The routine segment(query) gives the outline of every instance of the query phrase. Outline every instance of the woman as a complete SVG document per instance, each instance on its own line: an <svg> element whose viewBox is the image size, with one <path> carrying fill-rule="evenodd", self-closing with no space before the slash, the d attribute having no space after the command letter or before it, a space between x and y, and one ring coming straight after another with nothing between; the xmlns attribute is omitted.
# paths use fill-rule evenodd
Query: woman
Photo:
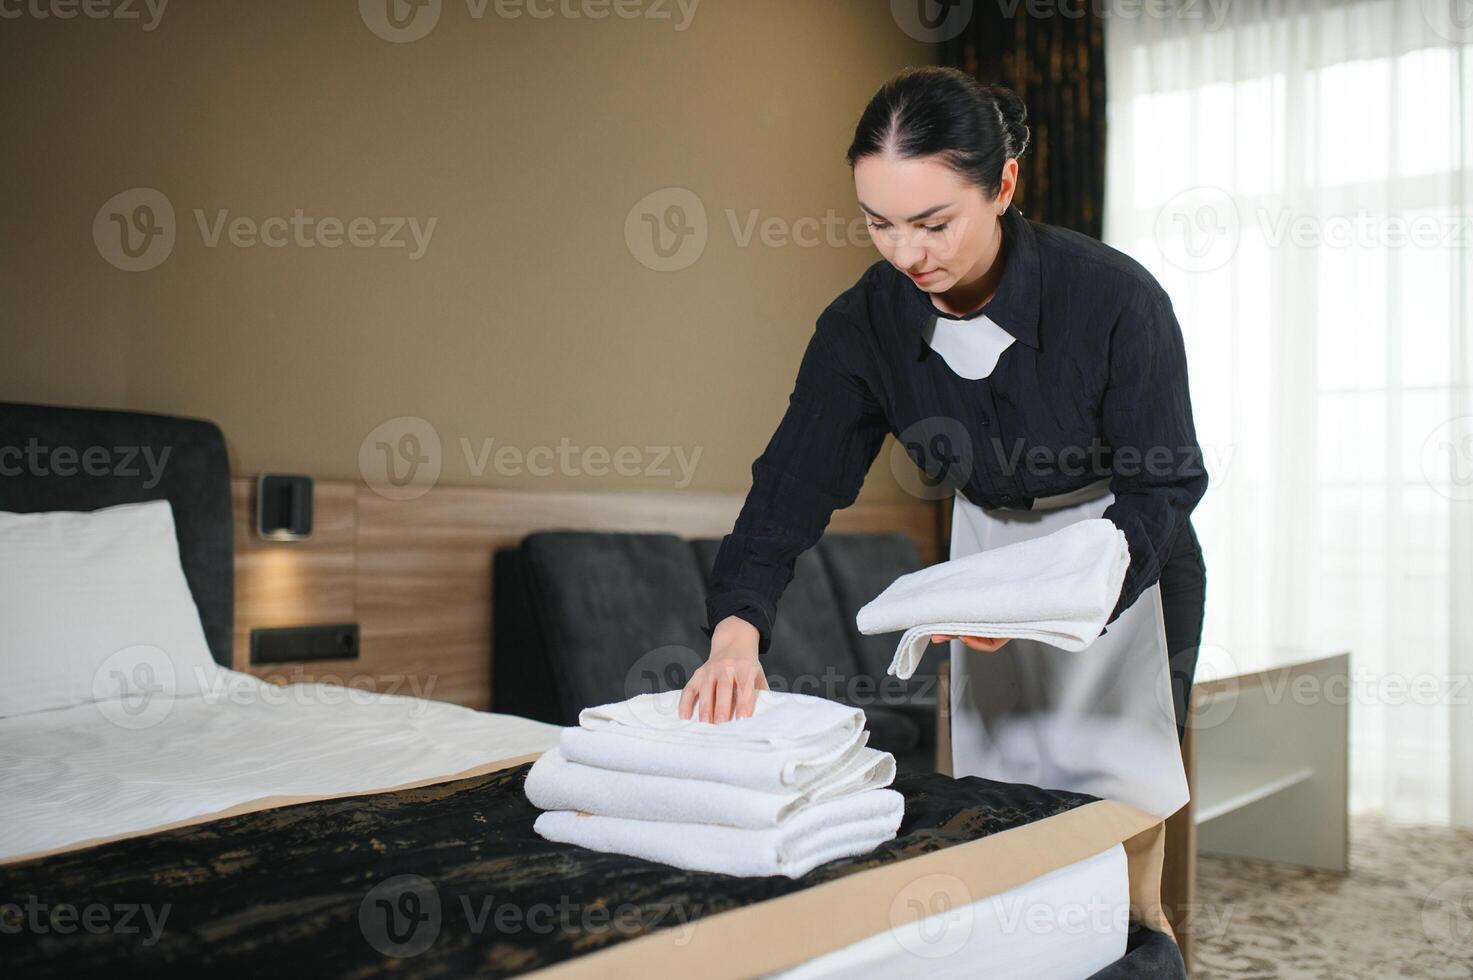
<svg viewBox="0 0 1473 980"><path fill-rule="evenodd" d="M872 239L883 257L823 311L802 359L786 413L753 469L753 487L715 562L706 609L710 654L682 692L681 716L719 722L747 716L766 681L760 661L797 556L819 540L833 510L852 504L887 432L894 432L927 474L953 493L951 558L1052 532L1074 521L1104 516L1123 530L1131 556L1121 595L1100 637L1084 652L1070 653L1037 641L936 635L950 643L953 771L1117 798L1165 816L1187 800L1179 747L1202 621L1206 572L1189 516L1208 485L1193 425L1182 336L1165 291L1137 261L1085 235L1026 219L1012 202L1029 136L1022 100L1002 86L985 86L956 69L929 67L904 71L878 90L859 121L848 158ZM1167 650L1176 652L1174 691Z"/></svg>

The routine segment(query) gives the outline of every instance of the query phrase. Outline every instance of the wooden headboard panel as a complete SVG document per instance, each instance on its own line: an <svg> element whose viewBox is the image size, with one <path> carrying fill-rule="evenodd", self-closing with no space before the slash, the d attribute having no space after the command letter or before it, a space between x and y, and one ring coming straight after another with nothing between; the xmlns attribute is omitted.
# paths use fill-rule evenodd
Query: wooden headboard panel
<svg viewBox="0 0 1473 980"><path fill-rule="evenodd" d="M449 701L484 710L490 704L492 561L496 549L515 544L531 531L551 528L670 532L685 537L714 537L729 533L745 494L678 491L584 491L438 487L411 501L388 500L359 482L316 482L313 535L307 540L287 543L263 541L252 531L254 477L232 479L236 552L235 667L275 681L320 679ZM359 659L254 667L248 663L252 628L343 623L360 624ZM895 503L859 503L834 513L830 528L841 532L900 531L911 535L925 563L939 560L949 506L921 500Z"/></svg>

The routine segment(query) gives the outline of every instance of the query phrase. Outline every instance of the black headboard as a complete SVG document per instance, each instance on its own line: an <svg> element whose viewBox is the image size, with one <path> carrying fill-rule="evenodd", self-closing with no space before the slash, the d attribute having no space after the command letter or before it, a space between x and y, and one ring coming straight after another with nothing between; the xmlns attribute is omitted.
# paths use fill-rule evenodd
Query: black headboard
<svg viewBox="0 0 1473 980"><path fill-rule="evenodd" d="M153 414L0 402L0 511L34 512L58 510L89 511L117 504L166 499L172 504L183 569L199 611L213 659L227 667L232 665L233 609L233 527L229 467L223 434L213 422Z"/></svg>

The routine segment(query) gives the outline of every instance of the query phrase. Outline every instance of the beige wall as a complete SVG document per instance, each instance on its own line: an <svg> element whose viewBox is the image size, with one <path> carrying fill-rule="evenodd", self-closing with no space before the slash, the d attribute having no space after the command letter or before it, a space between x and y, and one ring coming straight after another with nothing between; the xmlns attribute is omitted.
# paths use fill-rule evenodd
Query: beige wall
<svg viewBox="0 0 1473 980"><path fill-rule="evenodd" d="M878 257L870 245L738 245L730 221L858 216L844 152L862 106L878 84L903 65L930 61L930 49L897 28L883 0L702 0L688 20L675 1L637 0L631 9L668 11L672 19L497 17L493 0L477 20L466 0L445 0L432 32L413 43L388 43L368 29L354 2L170 2L153 30L139 20L23 17L0 24L0 98L5 137L0 398L139 409L211 417L225 429L237 473L279 470L357 479L360 446L377 425L400 415L427 418L441 438L444 484L666 488L684 482L673 454L666 475L590 475L599 459L570 455L582 476L501 472L493 459L478 476L463 449L493 448L666 446L685 454L692 488L739 490L778 419L816 314ZM299 208L308 218L436 220L422 258L403 248L208 244L199 220L290 218ZM94 215L115 194L137 186L160 190L175 210L173 249L155 269L126 273L105 261L93 236ZM675 273L649 270L625 243L626 216L646 194L670 186L694 192L710 220L700 259ZM900 499L885 447L865 489L865 499ZM604 10L590 0L548 0L545 9ZM642 450L632 469L655 464Z"/></svg>

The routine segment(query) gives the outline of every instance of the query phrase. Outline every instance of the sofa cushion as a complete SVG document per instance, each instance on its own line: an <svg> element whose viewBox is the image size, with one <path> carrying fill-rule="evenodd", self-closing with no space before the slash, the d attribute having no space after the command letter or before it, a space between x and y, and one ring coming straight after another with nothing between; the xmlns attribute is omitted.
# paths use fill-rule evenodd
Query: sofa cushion
<svg viewBox="0 0 1473 980"><path fill-rule="evenodd" d="M582 707L625 699L639 692L680 688L709 653L709 639L703 634L705 585L721 539L684 540L672 535L558 530L536 532L495 558L493 709L573 726ZM829 571L831 564L816 547L801 554L784 595L764 667L773 690L796 690L853 704L866 710L872 746L892 753L903 771L928 771L933 768L935 737L934 703L886 702L888 656L877 670L860 668L853 619Z"/></svg>
<svg viewBox="0 0 1473 980"><path fill-rule="evenodd" d="M878 705L865 705L864 709L866 717L866 728L870 731L869 747L889 752L898 757L923 746L925 741L921 726L906 710Z"/></svg>
<svg viewBox="0 0 1473 980"><path fill-rule="evenodd" d="M682 686L709 651L709 641L699 629L704 620L704 591L701 571L688 544L677 536L665 534L568 531L538 531L525 537L522 546L527 583L552 673L559 689L564 725L576 724L578 712L585 707L622 700L644 691Z"/></svg>
<svg viewBox="0 0 1473 980"><path fill-rule="evenodd" d="M519 545L497 549L493 559L493 592L491 710L560 725L565 723L564 711L540 626L533 608L533 596L527 581L524 552Z"/></svg>
<svg viewBox="0 0 1473 980"><path fill-rule="evenodd" d="M793 578L784 592L773 627L772 643L762 659L763 669L772 690L795 691L847 702L858 669L848 631L834 597L834 589L823 561L813 548L806 551L795 562ZM689 542L702 571L702 581L708 583L721 539L703 538Z"/></svg>
<svg viewBox="0 0 1473 980"><path fill-rule="evenodd" d="M926 651L909 684L886 674L900 638L901 632L870 635L860 634L855 625L858 610L901 576L920 569L922 564L912 539L903 533L829 533L822 538L815 549L823 558L858 662L863 670L880 681L875 700L885 703L900 702L915 705L935 705L936 668L945 651L945 645L935 644Z"/></svg>

